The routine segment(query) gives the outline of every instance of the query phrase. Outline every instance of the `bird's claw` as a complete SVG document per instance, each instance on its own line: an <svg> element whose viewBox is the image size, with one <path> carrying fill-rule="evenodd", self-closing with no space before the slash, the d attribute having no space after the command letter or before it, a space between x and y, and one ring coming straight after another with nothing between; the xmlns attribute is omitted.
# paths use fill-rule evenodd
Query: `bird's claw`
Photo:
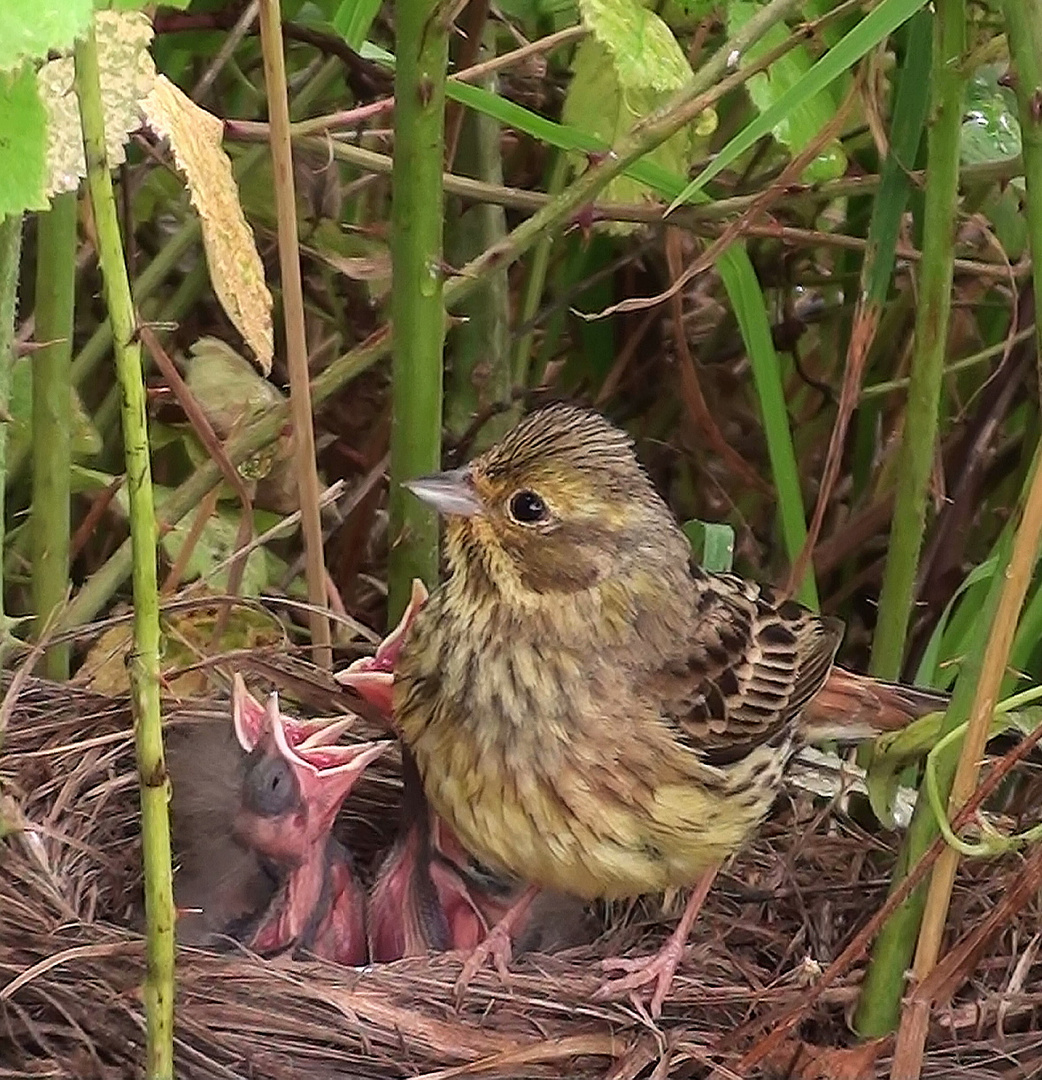
<svg viewBox="0 0 1042 1080"><path fill-rule="evenodd" d="M628 994L637 1008L644 1011L638 992L652 982L656 983L650 1004L650 1013L653 1020L660 1017L663 1003L668 995L677 968L683 955L684 945L671 940L654 956L633 959L614 957L604 959L601 964L605 971L620 971L629 973L621 977L607 979L595 992L593 996L596 1001L612 1000Z"/></svg>
<svg viewBox="0 0 1042 1080"><path fill-rule="evenodd" d="M455 985L455 1000L458 1007L471 981L491 957L496 969L504 985L509 985L509 966L512 956L511 930L498 923L488 932L483 941L476 945L467 958Z"/></svg>

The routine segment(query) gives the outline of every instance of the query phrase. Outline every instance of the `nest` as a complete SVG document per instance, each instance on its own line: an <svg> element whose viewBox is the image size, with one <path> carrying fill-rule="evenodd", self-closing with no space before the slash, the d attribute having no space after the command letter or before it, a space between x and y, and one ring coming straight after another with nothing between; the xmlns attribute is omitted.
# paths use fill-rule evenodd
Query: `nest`
<svg viewBox="0 0 1042 1080"><path fill-rule="evenodd" d="M718 879L657 1028L630 1003L592 1004L604 955L643 954L658 946L672 925L659 904L645 903L602 913L604 932L591 947L517 958L506 987L492 970L479 975L458 1004L453 989L462 963L452 953L357 970L324 963L180 949L177 976L176 1069L180 1079L311 1077L602 1077L623 1080L640 1077L863 1077L889 1075L890 1041L858 1045L847 1024L862 970L859 962L824 985L822 975L885 899L896 840L864 831L850 819L804 799L783 804L756 842ZM0 988L0 1076L120 1078L140 1075L144 1041L142 937L132 929L139 892L136 779L127 703L40 680L29 680L8 707L0 767ZM924 1076L1010 1079L1041 1074L1042 958L1036 959L1042 921L1037 886L986 938L954 980L952 996L932 1012ZM950 919L952 941L978 926L1009 894L1025 867L1013 859L964 867L956 886Z"/></svg>

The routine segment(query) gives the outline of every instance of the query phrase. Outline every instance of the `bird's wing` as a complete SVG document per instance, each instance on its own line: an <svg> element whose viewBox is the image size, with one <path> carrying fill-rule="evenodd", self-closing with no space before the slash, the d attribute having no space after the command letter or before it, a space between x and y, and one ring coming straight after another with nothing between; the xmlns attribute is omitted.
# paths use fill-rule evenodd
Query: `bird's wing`
<svg viewBox="0 0 1042 1080"><path fill-rule="evenodd" d="M692 574L698 590L683 650L655 673L653 690L664 703L664 718L675 727L678 739L697 752L708 765L725 766L743 758L757 746L783 736L828 677L844 629L840 621L819 616L770 588L727 574L712 574L693 566Z"/></svg>

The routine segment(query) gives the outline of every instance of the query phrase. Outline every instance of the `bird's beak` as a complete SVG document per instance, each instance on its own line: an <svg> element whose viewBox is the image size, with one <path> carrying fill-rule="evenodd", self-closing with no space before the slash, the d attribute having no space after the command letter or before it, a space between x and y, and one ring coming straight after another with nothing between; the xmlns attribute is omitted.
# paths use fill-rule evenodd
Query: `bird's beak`
<svg viewBox="0 0 1042 1080"><path fill-rule="evenodd" d="M433 507L441 514L447 516L472 517L484 514L484 507L473 485L470 468L464 467L418 478L404 482L403 486L419 498Z"/></svg>

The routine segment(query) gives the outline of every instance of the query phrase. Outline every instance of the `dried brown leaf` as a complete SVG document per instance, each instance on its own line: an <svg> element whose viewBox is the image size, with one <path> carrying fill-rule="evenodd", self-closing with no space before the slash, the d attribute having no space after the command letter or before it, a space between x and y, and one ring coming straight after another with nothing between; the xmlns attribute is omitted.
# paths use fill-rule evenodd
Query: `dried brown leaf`
<svg viewBox="0 0 1042 1080"><path fill-rule="evenodd" d="M143 104L146 122L153 131L170 142L176 165L185 177L191 200L201 220L206 255L215 292L230 319L254 352L259 366L266 375L270 371L273 353L272 298L264 280L263 266L250 228L245 220L230 162L222 148L223 126L219 119L190 100L180 89L160 74Z"/></svg>

